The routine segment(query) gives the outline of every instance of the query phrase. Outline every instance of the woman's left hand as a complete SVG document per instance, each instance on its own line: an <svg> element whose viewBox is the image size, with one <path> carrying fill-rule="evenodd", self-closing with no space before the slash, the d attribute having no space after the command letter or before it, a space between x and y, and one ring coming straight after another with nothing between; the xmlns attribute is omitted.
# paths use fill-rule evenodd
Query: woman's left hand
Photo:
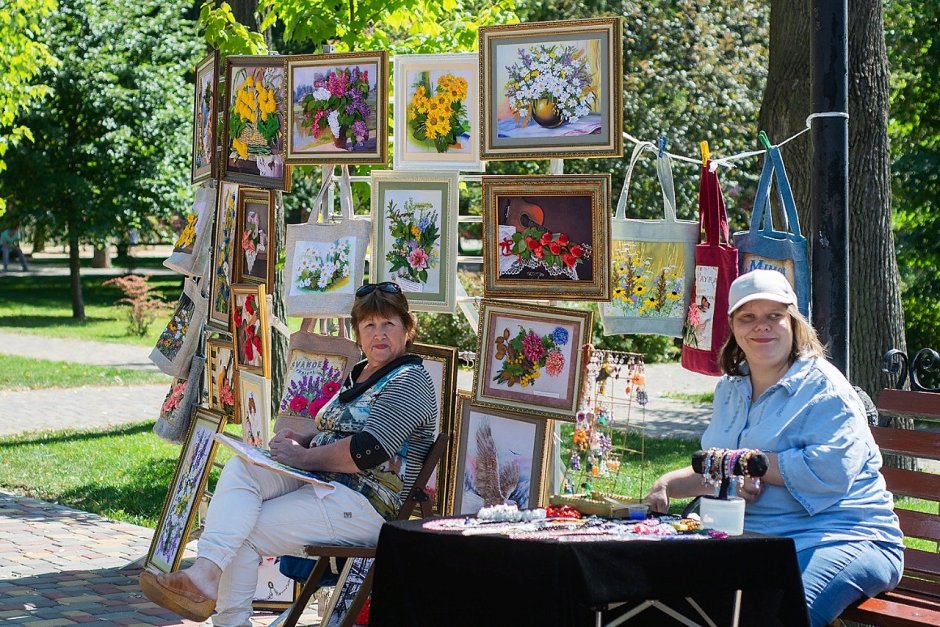
<svg viewBox="0 0 940 627"><path fill-rule="evenodd" d="M758 499L762 493L764 488L763 483L760 478L755 478L747 477L736 493L747 502L752 503Z"/></svg>

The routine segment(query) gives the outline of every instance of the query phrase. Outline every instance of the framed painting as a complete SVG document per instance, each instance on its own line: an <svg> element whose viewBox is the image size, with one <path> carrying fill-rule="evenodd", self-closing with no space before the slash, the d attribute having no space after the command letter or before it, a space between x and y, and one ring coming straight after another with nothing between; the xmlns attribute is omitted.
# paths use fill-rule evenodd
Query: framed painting
<svg viewBox="0 0 940 627"><path fill-rule="evenodd" d="M287 163L294 164L385 164L387 160L388 130L387 124L388 84L387 51L291 56L287 64L289 127L287 146Z"/></svg>
<svg viewBox="0 0 940 627"><path fill-rule="evenodd" d="M457 401L455 432L456 445L453 450L449 482L451 487L450 515L474 515L483 507L513 502L521 509L535 508L539 506L548 467L549 450L548 443L549 421L501 409L485 408L472 404L466 393L459 393Z"/></svg>
<svg viewBox="0 0 940 627"><path fill-rule="evenodd" d="M481 27L479 38L481 101L481 159L526 159L619 157L623 155L622 118L622 23L619 17L597 19L516 24Z"/></svg>
<svg viewBox="0 0 940 627"><path fill-rule="evenodd" d="M215 456L217 444L213 435L222 431L225 424L225 415L197 406L188 434L166 497L144 566L148 570L165 573L175 571L179 566L208 477Z"/></svg>
<svg viewBox="0 0 940 627"><path fill-rule="evenodd" d="M395 136L393 158L394 170L447 170L480 172L485 168L479 157L480 141L479 128L479 63L477 53L459 54L411 55L397 55L393 58L395 94L394 119Z"/></svg>
<svg viewBox="0 0 940 627"><path fill-rule="evenodd" d="M238 378L238 392L236 411L242 426L242 439L248 445L266 449L271 438L271 381L263 376L249 372L240 372Z"/></svg>
<svg viewBox="0 0 940 627"><path fill-rule="evenodd" d="M207 323L210 327L220 331L229 332L231 287L235 262L235 250L239 186L235 183L223 181L219 184L212 242L212 247L209 304L209 313Z"/></svg>
<svg viewBox="0 0 940 627"><path fill-rule="evenodd" d="M235 411L235 394L237 387L234 346L231 339L223 339L213 338L206 341L206 366L207 404L210 409L224 414L229 420L233 419Z"/></svg>
<svg viewBox="0 0 940 627"><path fill-rule="evenodd" d="M299 594L301 585L280 572L279 567L280 557L273 557L267 556L262 558L259 567L256 589L252 603L252 609L256 611L283 611L290 607Z"/></svg>
<svg viewBox="0 0 940 627"><path fill-rule="evenodd" d="M483 177L484 267L484 297L608 301L612 295L608 268L610 245L610 178L608 174Z"/></svg>
<svg viewBox="0 0 940 627"><path fill-rule="evenodd" d="M583 373L580 366L581 347L590 342L593 315L591 311L529 305L483 299L480 304L478 363L474 376L472 399L474 404L490 407L500 407L550 418L574 421L580 401Z"/></svg>
<svg viewBox="0 0 940 627"><path fill-rule="evenodd" d="M256 283L263 284L269 294L272 288L276 255L273 231L275 216L275 192L267 190L240 188L238 192L238 200L236 224L236 235L237 251L234 275L234 281L241 283Z"/></svg>
<svg viewBox="0 0 940 627"><path fill-rule="evenodd" d="M373 231L370 281L392 281L398 284L407 295L410 307L417 311L435 311L451 313L455 310L455 300L458 200L458 173L401 173L390 171L372 171L372 219Z"/></svg>
<svg viewBox="0 0 940 627"><path fill-rule="evenodd" d="M266 292L263 284L234 284L232 288L233 300L232 314L236 369L240 373L249 372L270 378L270 327L267 316Z"/></svg>
<svg viewBox="0 0 940 627"><path fill-rule="evenodd" d="M456 394L458 349L452 347L415 343L411 352L423 358L423 365L430 375L433 382L438 405L439 412L434 434L435 439L442 431L450 436L448 447L451 449L455 447L453 425ZM447 509L446 499L450 491L446 481L449 476L449 455L445 454L429 478L426 490L433 503L433 512L437 515L442 515Z"/></svg>
<svg viewBox="0 0 940 627"><path fill-rule="evenodd" d="M217 140L216 134L218 105L218 78L219 56L217 50L204 58L195 68L195 83L193 128L192 182L196 183L209 178L215 178L217 174L217 154L216 150Z"/></svg>
<svg viewBox="0 0 940 627"><path fill-rule="evenodd" d="M246 56L230 55L226 60L225 89L226 93L221 166L224 179L259 187L284 190L289 189L289 170L285 162L287 115L285 68L284 58L275 56Z"/></svg>
<svg viewBox="0 0 940 627"><path fill-rule="evenodd" d="M346 559L346 563L341 571L335 588L328 601L320 623L324 627L340 627L350 610L353 602L373 565L375 558L368 558L358 557Z"/></svg>

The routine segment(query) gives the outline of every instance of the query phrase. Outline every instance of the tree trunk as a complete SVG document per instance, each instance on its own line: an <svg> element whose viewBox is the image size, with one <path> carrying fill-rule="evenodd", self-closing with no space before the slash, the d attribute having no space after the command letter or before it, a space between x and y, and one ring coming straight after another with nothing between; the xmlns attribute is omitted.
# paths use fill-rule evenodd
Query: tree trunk
<svg viewBox="0 0 940 627"><path fill-rule="evenodd" d="M890 167L887 133L888 93L888 70L883 28L882 5L874 0L852 0L849 4L849 215L849 278L850 370L852 381L875 397L885 383L880 373L881 356L890 348L904 348L903 321L899 291L899 281L891 222ZM760 127L767 130L773 141L779 141L805 128L805 118L810 112L810 47L811 1L787 2L776 0L771 5L770 58L766 89L760 113ZM812 151L808 133L784 146L784 157L802 225L810 226L810 174Z"/></svg>
<svg viewBox="0 0 940 627"><path fill-rule="evenodd" d="M33 246L32 251L34 254L40 252L45 252L45 244L47 236L47 227L40 225L34 227L33 236Z"/></svg>
<svg viewBox="0 0 940 627"><path fill-rule="evenodd" d="M70 228L68 237L69 249L70 293L72 305L73 318L80 320L85 320L85 315L83 293L80 272L80 248L78 236Z"/></svg>
<svg viewBox="0 0 940 627"><path fill-rule="evenodd" d="M110 248L107 244L102 247L95 247L94 249L91 267L94 268L111 268Z"/></svg>

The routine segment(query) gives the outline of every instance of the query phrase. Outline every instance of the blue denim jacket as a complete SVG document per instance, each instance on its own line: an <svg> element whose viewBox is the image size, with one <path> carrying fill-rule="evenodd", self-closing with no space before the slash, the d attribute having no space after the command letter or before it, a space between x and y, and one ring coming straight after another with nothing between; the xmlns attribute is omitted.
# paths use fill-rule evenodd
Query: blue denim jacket
<svg viewBox="0 0 940 627"><path fill-rule="evenodd" d="M702 437L702 447L755 448L778 454L779 467L786 487L767 485L758 501L746 505L745 526L748 531L793 537L798 551L833 542L863 539L902 545L902 535L893 507L893 497L879 472L882 464L881 454L870 433L861 401L841 372L824 359L802 358L795 362L781 380L769 388L751 405L751 380L746 376L723 376L717 387L712 420Z"/></svg>

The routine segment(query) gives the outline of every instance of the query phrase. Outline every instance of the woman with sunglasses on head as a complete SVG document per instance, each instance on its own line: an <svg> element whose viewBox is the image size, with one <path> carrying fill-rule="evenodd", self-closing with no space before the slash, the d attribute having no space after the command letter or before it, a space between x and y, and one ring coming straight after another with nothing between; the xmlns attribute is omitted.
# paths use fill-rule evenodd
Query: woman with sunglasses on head
<svg viewBox="0 0 940 627"><path fill-rule="evenodd" d="M811 324L798 312L796 296L784 274L773 270L753 270L734 280L729 291L729 314L732 333L718 357L725 375L716 386L713 417L702 438L702 448L761 449L768 457L768 469L763 479L746 478L739 495L746 500L745 531L790 537L794 540L811 624L815 627L829 624L852 603L866 596L872 597L897 585L903 568L903 547L899 521L893 510L893 498L879 472L883 461L868 427L864 404L843 374L824 358L825 350ZM667 512L670 499L704 495L714 492L690 466L663 475L655 482L646 498L653 511Z"/></svg>
<svg viewBox="0 0 940 627"><path fill-rule="evenodd" d="M154 575L146 571L141 574L140 585L148 599L191 620L203 621L216 610L213 625L229 627L249 626L259 564L262 556L300 554L307 544L375 545L382 523L394 518L432 445L438 407L431 378L417 356L407 353L416 332L416 321L398 284L386 282L359 287L350 316L354 332L365 359L356 365L338 394L316 414L316 433L306 435L287 430L278 432L269 444L273 459L298 468L315 471L335 488L324 493L321 488L233 458L226 464L210 503L205 527L197 546L198 557L192 567L175 573Z"/></svg>

